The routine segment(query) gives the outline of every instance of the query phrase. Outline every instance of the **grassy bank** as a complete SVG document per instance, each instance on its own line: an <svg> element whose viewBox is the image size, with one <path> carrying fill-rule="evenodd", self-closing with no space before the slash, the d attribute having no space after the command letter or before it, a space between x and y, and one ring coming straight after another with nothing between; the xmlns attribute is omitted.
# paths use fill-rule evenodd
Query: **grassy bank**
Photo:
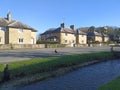
<svg viewBox="0 0 120 90"><path fill-rule="evenodd" d="M49 76L47 72L49 72L50 75L50 72L55 71L59 69L73 66L81 64L85 62L89 62L95 60L101 60L99 61L106 60L110 60L115 58L113 54L114 53L108 52L98 52L96 53L90 53L82 54L72 55L57 57L41 58L36 58L26 61L15 62L9 63L9 69L10 75L10 79L13 80L19 77L20 78L22 78L28 76L32 76L37 75L37 77L42 79L43 76ZM2 64L0 64L0 81L1 81L3 77L3 73L4 65Z"/></svg>
<svg viewBox="0 0 120 90"><path fill-rule="evenodd" d="M98 90L120 90L120 77L116 78L115 80L113 80L110 82L98 88Z"/></svg>

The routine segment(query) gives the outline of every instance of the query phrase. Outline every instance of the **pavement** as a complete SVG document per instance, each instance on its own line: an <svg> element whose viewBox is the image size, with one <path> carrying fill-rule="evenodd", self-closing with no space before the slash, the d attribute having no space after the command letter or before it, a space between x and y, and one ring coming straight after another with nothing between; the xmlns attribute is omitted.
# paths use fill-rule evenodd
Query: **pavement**
<svg viewBox="0 0 120 90"><path fill-rule="evenodd" d="M30 60L32 58L43 58L56 56L60 56L74 54L88 53L92 52L105 51L110 51L110 47L109 46L106 46L102 47L81 47L65 48L50 48L34 49L25 49L9 50L0 50L0 63L8 63L16 61L26 60ZM55 51L55 50L56 49L58 53L53 52Z"/></svg>

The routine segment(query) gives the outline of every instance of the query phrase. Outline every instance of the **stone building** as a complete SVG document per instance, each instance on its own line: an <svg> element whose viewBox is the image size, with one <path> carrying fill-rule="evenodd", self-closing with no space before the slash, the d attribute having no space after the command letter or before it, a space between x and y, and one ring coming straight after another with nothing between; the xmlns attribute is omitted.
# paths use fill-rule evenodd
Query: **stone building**
<svg viewBox="0 0 120 90"><path fill-rule="evenodd" d="M65 44L70 46L73 47L76 45L79 46L87 44L87 34L83 32L79 29L75 29L74 26L75 25L72 25L68 28L66 28L64 23L63 23L59 26L61 27L55 28L51 28L47 30L43 33L41 35L41 39L42 41L55 42L61 44Z"/></svg>
<svg viewBox="0 0 120 90"><path fill-rule="evenodd" d="M7 18L0 18L0 44L36 44L36 33L38 31L33 28L23 23L12 19L12 18L10 11L7 15Z"/></svg>
<svg viewBox="0 0 120 90"><path fill-rule="evenodd" d="M102 43L103 42L107 42L109 39L108 35L107 35L103 33L99 33L94 30L89 30L87 33L87 42L97 42Z"/></svg>
<svg viewBox="0 0 120 90"><path fill-rule="evenodd" d="M52 28L48 30L47 30L43 33L41 35L41 40L43 41L56 42L60 44L66 44L71 46L72 48L76 43L76 38L75 34L74 25L71 25L70 28L66 28L64 23L63 23L59 26L61 27L56 28Z"/></svg>
<svg viewBox="0 0 120 90"><path fill-rule="evenodd" d="M79 45L86 45L87 43L87 34L83 32L79 29L77 29L76 32L76 44Z"/></svg>

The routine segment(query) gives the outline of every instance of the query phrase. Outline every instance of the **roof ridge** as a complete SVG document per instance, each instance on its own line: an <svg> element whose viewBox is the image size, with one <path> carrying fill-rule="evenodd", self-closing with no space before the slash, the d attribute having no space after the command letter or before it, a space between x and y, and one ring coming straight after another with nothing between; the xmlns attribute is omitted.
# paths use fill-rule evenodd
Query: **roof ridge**
<svg viewBox="0 0 120 90"><path fill-rule="evenodd" d="M16 22L13 22L7 25L10 26L11 26L11 25L16 23L18 21L14 21Z"/></svg>

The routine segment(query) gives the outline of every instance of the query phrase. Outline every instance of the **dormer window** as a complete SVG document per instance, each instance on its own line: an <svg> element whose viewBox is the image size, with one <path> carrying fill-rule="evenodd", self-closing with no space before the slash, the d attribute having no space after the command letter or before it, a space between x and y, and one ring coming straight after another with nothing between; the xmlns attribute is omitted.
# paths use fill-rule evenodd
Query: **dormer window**
<svg viewBox="0 0 120 90"><path fill-rule="evenodd" d="M24 31L23 30L21 27L19 30L20 33Z"/></svg>

